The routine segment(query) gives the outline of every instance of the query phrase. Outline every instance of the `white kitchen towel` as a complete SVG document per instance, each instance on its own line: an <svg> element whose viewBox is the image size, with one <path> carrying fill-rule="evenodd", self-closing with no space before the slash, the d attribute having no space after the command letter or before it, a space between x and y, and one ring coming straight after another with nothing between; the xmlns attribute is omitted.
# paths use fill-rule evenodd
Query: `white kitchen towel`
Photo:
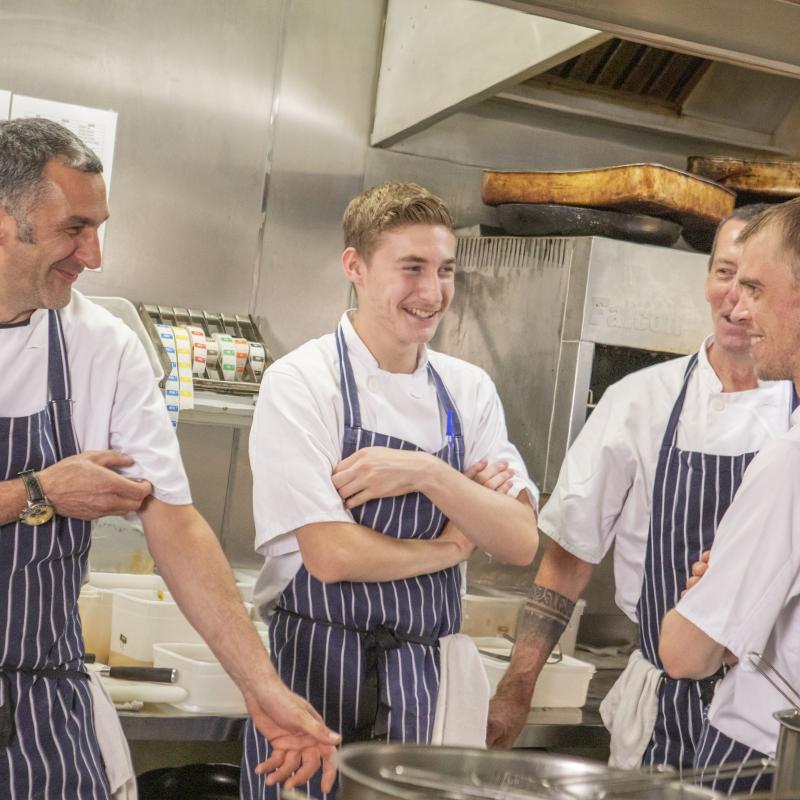
<svg viewBox="0 0 800 800"><path fill-rule="evenodd" d="M658 690L662 672L645 659L638 648L631 654L626 667L600 705L600 715L611 736L609 766L625 769L639 768L645 751L652 737L658 708Z"/></svg>
<svg viewBox="0 0 800 800"><path fill-rule="evenodd" d="M103 685L99 674L90 672L90 688L92 697L95 731L110 787L112 800L137 800L138 796L136 778L128 744L122 729L117 711Z"/></svg>
<svg viewBox="0 0 800 800"><path fill-rule="evenodd" d="M465 634L454 634L439 639L440 663L440 681L431 744L437 745L485 748L489 702L491 695L490 685L475 642Z"/></svg>

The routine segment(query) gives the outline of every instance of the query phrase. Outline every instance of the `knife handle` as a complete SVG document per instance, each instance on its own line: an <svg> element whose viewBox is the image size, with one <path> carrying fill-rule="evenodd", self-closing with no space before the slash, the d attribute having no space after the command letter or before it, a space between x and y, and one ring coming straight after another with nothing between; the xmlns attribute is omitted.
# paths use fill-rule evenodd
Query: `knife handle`
<svg viewBox="0 0 800 800"><path fill-rule="evenodd" d="M102 671L112 678L133 681L140 681L166 683L175 683L177 679L177 670L170 668L138 667L126 667L109 667L108 672Z"/></svg>

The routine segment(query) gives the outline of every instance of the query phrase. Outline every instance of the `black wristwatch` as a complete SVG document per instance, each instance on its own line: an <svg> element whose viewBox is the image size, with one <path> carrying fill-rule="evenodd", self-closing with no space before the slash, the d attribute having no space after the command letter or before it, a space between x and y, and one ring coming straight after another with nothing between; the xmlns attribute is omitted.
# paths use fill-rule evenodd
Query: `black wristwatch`
<svg viewBox="0 0 800 800"><path fill-rule="evenodd" d="M34 470L26 470L18 474L25 487L28 498L27 504L17 517L20 521L31 526L36 526L46 523L54 516L55 510L53 506L46 497Z"/></svg>

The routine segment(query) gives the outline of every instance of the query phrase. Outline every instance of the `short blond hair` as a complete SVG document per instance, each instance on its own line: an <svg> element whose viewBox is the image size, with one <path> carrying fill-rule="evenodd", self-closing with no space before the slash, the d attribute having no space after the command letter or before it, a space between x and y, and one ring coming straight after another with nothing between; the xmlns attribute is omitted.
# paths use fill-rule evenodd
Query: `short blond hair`
<svg viewBox="0 0 800 800"><path fill-rule="evenodd" d="M773 227L781 238L781 246L785 254L791 258L790 268L796 286L800 286L800 197L779 204L773 205L753 218L740 233L737 238L737 242L743 244L768 228Z"/></svg>
<svg viewBox="0 0 800 800"><path fill-rule="evenodd" d="M423 187L413 182L390 181L371 188L351 200L346 209L342 220L345 247L353 247L366 261L370 258L382 233L390 229L407 225L441 225L453 230L453 218L444 201Z"/></svg>

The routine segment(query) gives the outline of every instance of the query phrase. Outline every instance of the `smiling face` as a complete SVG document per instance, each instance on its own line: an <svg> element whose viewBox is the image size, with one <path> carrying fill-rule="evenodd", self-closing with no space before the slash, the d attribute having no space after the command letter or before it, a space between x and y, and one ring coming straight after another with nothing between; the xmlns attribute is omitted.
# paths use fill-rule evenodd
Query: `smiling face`
<svg viewBox="0 0 800 800"><path fill-rule="evenodd" d="M356 320L356 329L381 364L381 355L392 358L396 355L413 353L415 359L419 346L430 341L454 295L454 280L456 240L451 230L444 225L410 224L388 229L382 233L367 262L352 247L345 249L343 256L345 272L356 288L359 304Z"/></svg>
<svg viewBox="0 0 800 800"><path fill-rule="evenodd" d="M9 214L0 210L0 317L6 321L22 313L39 308L61 308L69 303L72 285L84 268L94 269L100 266L100 252L97 230L108 215L104 182L101 174L85 173L65 166L57 161L51 160L42 172L48 183L46 190L28 215L33 241L21 241L17 224Z"/></svg>
<svg viewBox="0 0 800 800"><path fill-rule="evenodd" d="M751 338L751 353L756 374L763 380L794 379L796 386L800 377L800 285L796 282L792 268L792 255L786 251L779 231L773 223L757 233L744 244L739 271L739 282L742 288L741 297L733 316L746 324Z"/></svg>
<svg viewBox="0 0 800 800"><path fill-rule="evenodd" d="M705 296L710 306L714 330L714 346L734 356L746 355L750 348L750 338L746 323L732 319L731 314L738 302L740 294L740 287L737 280L742 248L735 240L746 224L746 220L732 219L722 225L717 237L713 258L707 275Z"/></svg>

